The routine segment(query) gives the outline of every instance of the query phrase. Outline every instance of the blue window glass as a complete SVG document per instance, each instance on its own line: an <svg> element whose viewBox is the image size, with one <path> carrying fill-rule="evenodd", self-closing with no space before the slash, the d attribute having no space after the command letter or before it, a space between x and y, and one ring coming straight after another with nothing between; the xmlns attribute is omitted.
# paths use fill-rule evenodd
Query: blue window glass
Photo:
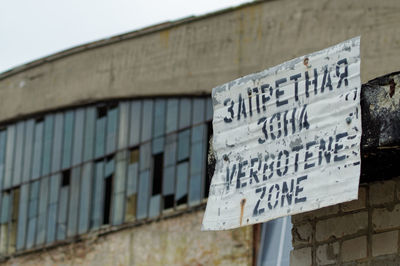
<svg viewBox="0 0 400 266"><path fill-rule="evenodd" d="M117 135L118 119L118 106L116 105L110 107L107 113L107 123L106 150L106 154L109 154L114 152L116 148Z"/></svg>
<svg viewBox="0 0 400 266"><path fill-rule="evenodd" d="M130 115L130 120L129 141L129 145L132 146L138 145L140 141L141 124L142 110L142 102L140 101L133 101L131 102Z"/></svg>
<svg viewBox="0 0 400 266"><path fill-rule="evenodd" d="M59 194L61 178L61 174L58 173L50 177L50 189L49 198L47 227L46 238L46 243L50 243L54 242L56 238L57 214L57 210Z"/></svg>
<svg viewBox="0 0 400 266"><path fill-rule="evenodd" d="M64 118L63 113L58 113L55 115L54 130L53 142L52 155L52 163L51 170L53 173L59 171L61 168L62 145L63 141L63 134Z"/></svg>
<svg viewBox="0 0 400 266"><path fill-rule="evenodd" d="M96 131L95 142L95 158L98 158L104 156L105 150L105 141L106 133L105 135L106 129L106 115L107 111L105 106L97 107Z"/></svg>
<svg viewBox="0 0 400 266"><path fill-rule="evenodd" d="M81 172L81 167L74 167L76 168L72 168L71 172L70 187L69 212L68 210L68 220L67 235L68 237L76 235L77 231L78 224L78 219L79 197L80 186Z"/></svg>
<svg viewBox="0 0 400 266"><path fill-rule="evenodd" d="M67 220L68 202L69 186L65 186L61 185L58 206L57 230L57 235L56 239L59 240L63 240L66 238L67 224Z"/></svg>
<svg viewBox="0 0 400 266"><path fill-rule="evenodd" d="M182 98L181 100L180 98L179 109L179 129L181 129L190 126L191 122L191 99L187 98Z"/></svg>
<svg viewBox="0 0 400 266"><path fill-rule="evenodd" d="M11 187L12 183L10 182L12 181L13 169L14 158L13 157L15 141L15 125L9 125L7 129L7 143L6 147L5 168L5 174L3 188L7 189Z"/></svg>
<svg viewBox="0 0 400 266"><path fill-rule="evenodd" d="M6 143L7 131L5 130L0 130L0 191L3 186L4 173L5 167L5 161L6 147ZM1 199L0 201L1 203Z"/></svg>
<svg viewBox="0 0 400 266"><path fill-rule="evenodd" d="M290 252L292 248L292 233L291 235L292 225L289 217L282 217L262 224L261 235L261 239L259 247L259 252L257 260L257 265L262 266L273 266L277 265L284 266L290 266Z"/></svg>
<svg viewBox="0 0 400 266"><path fill-rule="evenodd" d="M193 100L193 105L192 120L192 124L197 124L202 123L205 119L205 101L206 100L197 98Z"/></svg>
<svg viewBox="0 0 400 266"><path fill-rule="evenodd" d="M85 128L84 133L85 131L84 144L84 162L93 158L94 147L95 133L96 112L96 110L94 107L88 107L87 109L86 107L85 122Z"/></svg>
<svg viewBox="0 0 400 266"><path fill-rule="evenodd" d="M208 121L213 119L213 111L212 100L211 98L207 98L206 105L206 120Z"/></svg>
<svg viewBox="0 0 400 266"><path fill-rule="evenodd" d="M92 162L88 162L83 165L82 172L82 176L80 181L81 183L81 188L79 202L79 223L78 232L79 234L86 233L89 228L90 216L89 218L90 210L90 204L92 185Z"/></svg>
<svg viewBox="0 0 400 266"><path fill-rule="evenodd" d="M54 127L54 116L52 115L48 115L45 117L44 124L44 130L43 151L42 172L41 176L48 175L50 172L51 160L52 156L51 152L52 148L53 135Z"/></svg>
<svg viewBox="0 0 400 266"><path fill-rule="evenodd" d="M18 232L17 237L17 241L16 246L17 250L21 250L25 247L25 243L26 235L28 214L29 196L29 184L25 184L21 185L20 193L19 208L18 221L17 230Z"/></svg>
<svg viewBox="0 0 400 266"><path fill-rule="evenodd" d="M32 248L35 243L35 239L37 223L38 206L39 196L39 184L40 186L39 180L38 180L31 183L30 188L29 206L28 209L28 229L26 243L26 248Z"/></svg>
<svg viewBox="0 0 400 266"><path fill-rule="evenodd" d="M143 105L142 112L143 110L142 117L141 137L142 142L150 140L152 135L153 113L153 100L143 100Z"/></svg>
<svg viewBox="0 0 400 266"><path fill-rule="evenodd" d="M22 171L22 166L23 150L24 146L23 145L24 139L24 135L25 123L23 122L19 122L16 126L16 137L15 150L14 165L14 169L13 182L13 186L17 186L21 183Z"/></svg>
<svg viewBox="0 0 400 266"><path fill-rule="evenodd" d="M102 223L103 213L103 201L104 169L104 163L103 161L99 161L95 163L94 183L93 188L93 194L91 208L91 223L90 227L93 229L96 229L100 227Z"/></svg>
<svg viewBox="0 0 400 266"><path fill-rule="evenodd" d="M118 149L122 149L128 147L128 142L129 134L128 136L129 130L129 113L130 109L129 102L121 102L119 105L119 116L118 137Z"/></svg>
<svg viewBox="0 0 400 266"><path fill-rule="evenodd" d="M36 179L40 177L41 172L41 168L43 156L43 137L44 125L44 121L45 120L41 119L36 121L35 126L34 144L33 153L32 175L32 179Z"/></svg>
<svg viewBox="0 0 400 266"><path fill-rule="evenodd" d="M189 157L190 143L190 129L188 129L178 133L178 149L177 160L180 161L187 159Z"/></svg>
<svg viewBox="0 0 400 266"><path fill-rule="evenodd" d="M146 143L140 146L140 169L141 171L150 168L151 156L151 147L150 143Z"/></svg>
<svg viewBox="0 0 400 266"><path fill-rule="evenodd" d="M177 130L178 126L178 111L179 103L178 99L174 99L176 98L172 99L168 99L167 102L167 108L166 127L166 132L167 134Z"/></svg>
<svg viewBox="0 0 400 266"><path fill-rule="evenodd" d="M65 113L64 118L64 127L62 155L62 169L70 168L71 164L72 148L72 143L74 124L74 113L73 111L69 111Z"/></svg>
<svg viewBox="0 0 400 266"><path fill-rule="evenodd" d="M177 167L177 171L176 190L175 197L176 205L179 205L187 203L187 196L188 176L189 172L188 171L189 165L187 161L178 164Z"/></svg>
<svg viewBox="0 0 400 266"><path fill-rule="evenodd" d="M49 185L49 177L44 177L46 178L41 178L40 183L40 188L38 214L38 221L36 237L36 245L44 244L45 243L45 239L47 224L47 207L48 203Z"/></svg>
<svg viewBox="0 0 400 266"><path fill-rule="evenodd" d="M72 165L76 165L82 162L83 147L84 129L85 110L82 108L76 110L75 115L74 135L73 136L73 148L72 161Z"/></svg>
<svg viewBox="0 0 400 266"><path fill-rule="evenodd" d="M192 131L191 142L190 170L189 196L189 204L192 205L200 203L200 199L202 198L203 179L204 173L205 160L206 138L206 131L207 129L205 123L197 126L193 127Z"/></svg>
<svg viewBox="0 0 400 266"><path fill-rule="evenodd" d="M154 127L153 134L153 138L156 138L161 136L164 135L165 131L166 102L164 99L157 99L156 101L155 99L154 114L154 124L153 129Z"/></svg>
<svg viewBox="0 0 400 266"><path fill-rule="evenodd" d="M146 170L146 171L141 172L139 176L139 188L138 195L137 212L137 216L136 214L137 219L139 219L146 218L148 213L148 206L150 187L150 170Z"/></svg>
<svg viewBox="0 0 400 266"><path fill-rule="evenodd" d="M127 160L127 151L122 151L116 154L116 166L114 183L113 200L112 224L117 225L122 224L124 219L124 208L125 186L126 182Z"/></svg>

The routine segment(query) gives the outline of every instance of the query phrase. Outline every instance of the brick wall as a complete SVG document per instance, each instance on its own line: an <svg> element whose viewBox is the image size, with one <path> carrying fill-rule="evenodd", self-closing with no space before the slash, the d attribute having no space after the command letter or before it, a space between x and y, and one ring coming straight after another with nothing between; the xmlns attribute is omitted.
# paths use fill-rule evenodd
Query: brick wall
<svg viewBox="0 0 400 266"><path fill-rule="evenodd" d="M291 253L291 265L301 266L308 265L400 265L399 237L400 229L400 178L364 184L359 187L359 199L357 200L293 216L292 220L293 224L292 239L294 248Z"/></svg>

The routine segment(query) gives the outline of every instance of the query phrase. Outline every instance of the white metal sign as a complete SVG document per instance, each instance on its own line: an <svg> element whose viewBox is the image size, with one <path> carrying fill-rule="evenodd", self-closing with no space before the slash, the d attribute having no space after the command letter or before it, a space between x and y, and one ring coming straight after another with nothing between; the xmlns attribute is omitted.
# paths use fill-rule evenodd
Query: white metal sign
<svg viewBox="0 0 400 266"><path fill-rule="evenodd" d="M360 98L360 38L357 37L321 51L292 60L264 71L246 76L213 89L213 106L214 110L213 127L214 132L213 147L216 160L216 165L205 214L203 220L202 230L223 230L266 221L279 217L304 212L347 201L357 199L360 173L360 151L361 129Z"/></svg>

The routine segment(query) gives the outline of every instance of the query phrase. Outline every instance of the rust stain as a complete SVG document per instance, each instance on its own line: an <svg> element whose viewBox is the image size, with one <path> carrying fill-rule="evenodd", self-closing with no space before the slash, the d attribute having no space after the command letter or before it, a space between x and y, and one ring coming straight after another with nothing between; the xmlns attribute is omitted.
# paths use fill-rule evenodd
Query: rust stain
<svg viewBox="0 0 400 266"><path fill-rule="evenodd" d="M240 216L240 226L242 226L242 221L244 212L244 208L246 201L246 200L244 197L240 202L241 211Z"/></svg>
<svg viewBox="0 0 400 266"><path fill-rule="evenodd" d="M308 67L309 60L310 59L306 57L305 59L304 57L303 63L308 69L309 65Z"/></svg>
<svg viewBox="0 0 400 266"><path fill-rule="evenodd" d="M390 85L389 96L392 98L395 93L395 85L396 85L393 79L392 78L389 82Z"/></svg>

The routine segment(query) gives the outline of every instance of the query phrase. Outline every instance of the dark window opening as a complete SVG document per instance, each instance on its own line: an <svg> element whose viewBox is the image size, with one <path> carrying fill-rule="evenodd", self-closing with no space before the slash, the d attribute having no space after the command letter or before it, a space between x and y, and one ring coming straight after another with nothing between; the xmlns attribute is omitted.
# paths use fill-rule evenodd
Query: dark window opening
<svg viewBox="0 0 400 266"><path fill-rule="evenodd" d="M101 118L106 116L107 114L107 106L103 105L105 106L98 106L97 109L97 118Z"/></svg>
<svg viewBox="0 0 400 266"><path fill-rule="evenodd" d="M187 195L187 194L181 197L181 198L177 200L177 205L180 205L188 203L187 202L187 197L188 199Z"/></svg>
<svg viewBox="0 0 400 266"><path fill-rule="evenodd" d="M103 219L103 224L109 224L110 220L111 207L112 187L113 176L111 175L104 179L104 200Z"/></svg>
<svg viewBox="0 0 400 266"><path fill-rule="evenodd" d="M35 121L36 123L40 123L44 121L44 117L38 117L40 118L36 118Z"/></svg>
<svg viewBox="0 0 400 266"><path fill-rule="evenodd" d="M163 209L166 210L164 209L169 209L174 207L174 194L170 194L172 195L168 195L164 196L164 204Z"/></svg>
<svg viewBox="0 0 400 266"><path fill-rule="evenodd" d="M211 138L213 134L213 130L212 123L211 121L207 123L207 147L205 155L206 157L206 176L204 184L205 184L204 193L204 197L208 199L209 194L209 190L212 177L214 173L215 167L215 163L216 163L215 159L213 155L209 157L208 155L210 150Z"/></svg>
<svg viewBox="0 0 400 266"><path fill-rule="evenodd" d="M152 191L152 195L156 195L161 194L162 187L163 173L163 153L159 153L155 155L154 154L153 167L153 178Z"/></svg>
<svg viewBox="0 0 400 266"><path fill-rule="evenodd" d="M66 169L68 170L64 170L62 173L62 187L65 187L70 185L70 169Z"/></svg>

